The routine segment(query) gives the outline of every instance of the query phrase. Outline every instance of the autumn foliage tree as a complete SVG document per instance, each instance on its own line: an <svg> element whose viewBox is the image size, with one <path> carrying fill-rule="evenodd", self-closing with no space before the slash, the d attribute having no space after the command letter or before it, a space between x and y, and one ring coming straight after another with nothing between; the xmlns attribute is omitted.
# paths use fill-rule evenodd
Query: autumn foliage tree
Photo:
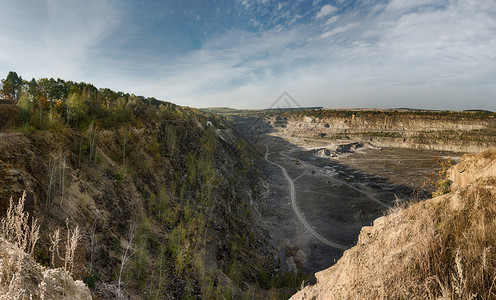
<svg viewBox="0 0 496 300"><path fill-rule="evenodd" d="M103 128L119 126L128 123L134 123L139 119L148 119L160 116L166 118L174 117L175 106L158 100L153 97L149 98L121 92L116 92L109 89L99 89L91 84L81 82L65 81L61 79L48 78L32 79L28 81L24 80L12 70L5 79L1 80L0 89L0 97L16 101L21 114L21 118L25 129L34 128L45 130L57 130L64 126L88 126L90 118ZM152 107L159 107L163 104L168 104L161 107L159 115Z"/></svg>
<svg viewBox="0 0 496 300"><path fill-rule="evenodd" d="M7 74L7 78L2 80L2 88L1 92L5 98L17 101L19 97L23 83L22 77L18 76L16 72L10 71L8 75Z"/></svg>

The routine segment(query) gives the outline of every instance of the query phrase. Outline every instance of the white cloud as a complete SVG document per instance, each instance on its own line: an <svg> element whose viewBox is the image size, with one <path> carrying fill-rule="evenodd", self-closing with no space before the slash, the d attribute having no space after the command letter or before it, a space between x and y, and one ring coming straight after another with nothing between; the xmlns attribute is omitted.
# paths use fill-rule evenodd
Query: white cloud
<svg viewBox="0 0 496 300"><path fill-rule="evenodd" d="M335 22L339 19L340 16L338 15L334 15L336 16L333 16L326 21L325 26L327 26Z"/></svg>
<svg viewBox="0 0 496 300"><path fill-rule="evenodd" d="M331 14L338 10L337 9L337 8L329 4L325 4L316 15L316 19L319 19L326 16Z"/></svg>
<svg viewBox="0 0 496 300"><path fill-rule="evenodd" d="M250 4L248 0L238 0L238 2L240 2L243 6L245 9L249 9L251 5Z"/></svg>
<svg viewBox="0 0 496 300"><path fill-rule="evenodd" d="M478 107L495 110L496 79L496 3L492 0L465 0L441 2L442 6L432 5L432 1L420 0L421 9L412 1L393 0L388 3L368 4L367 9L353 10L336 15L336 8L323 6L316 17L303 15L294 25L254 33L233 30L204 42L201 49L168 59L151 53L149 65L145 65L132 61L118 61L96 66L92 60L96 50L122 19L123 11L110 2L93 0L79 4L75 1L69 3L76 6L69 8L61 0L42 5L37 0L27 0L15 5L0 0L0 10L14 19L28 21L12 23L5 18L0 18L0 44L10 46L0 48L0 71L6 75L9 70L15 70L24 77L58 76L72 80L86 80L97 85L172 101L183 105L198 106L268 107L283 91L287 91L303 106L351 107L412 107L462 109ZM243 0L252 10L260 2ZM137 53L146 53L146 49L138 48ZM302 24L308 16L312 22Z"/></svg>
<svg viewBox="0 0 496 300"><path fill-rule="evenodd" d="M345 32L358 26L358 24L354 23L350 23L345 25L344 25L325 32L320 35L320 38L327 38L337 34Z"/></svg>
<svg viewBox="0 0 496 300"><path fill-rule="evenodd" d="M381 6L371 8L374 14L368 15L339 15L340 26L323 32L301 28L284 32L284 39L275 33L223 45L223 55L218 54L206 59L210 63L199 69L192 68L193 75L185 73L180 81L185 83L182 88L175 90L173 98L184 104L199 106L218 106L228 104L235 107L266 107L286 89L302 105L313 105L333 107L409 107L443 109L464 109L478 107L496 111L496 103L492 103L496 89L496 85L489 78L496 77L496 58L493 50L496 43L496 20L490 16L496 13L496 5L491 1L480 1L476 3L461 1L452 3L448 6L418 10L406 5L394 11ZM224 82L232 82L221 89L208 88ZM201 64L201 59L190 57L190 64ZM243 78L237 85L232 79ZM283 72L275 71L281 68L288 68ZM162 82L177 77L172 75ZM211 70L215 70L213 76L208 75ZM206 53L213 53L206 47Z"/></svg>
<svg viewBox="0 0 496 300"><path fill-rule="evenodd" d="M15 70L26 77L51 77L66 76L74 80L83 79L86 71L91 67L90 60L95 46L111 32L119 23L122 12L115 7L111 1L92 0L83 2L74 0L48 0L44 2L36 1L29 2L19 1L13 3L3 2L0 6L0 10L10 18L0 18L0 27L4 29L0 37L1 44L11 46L0 49L0 70Z"/></svg>
<svg viewBox="0 0 496 300"><path fill-rule="evenodd" d="M388 3L387 7L387 11L399 13L399 12L403 12L424 6L436 6L449 4L447 0L417 0L413 1L409 0L392 0Z"/></svg>

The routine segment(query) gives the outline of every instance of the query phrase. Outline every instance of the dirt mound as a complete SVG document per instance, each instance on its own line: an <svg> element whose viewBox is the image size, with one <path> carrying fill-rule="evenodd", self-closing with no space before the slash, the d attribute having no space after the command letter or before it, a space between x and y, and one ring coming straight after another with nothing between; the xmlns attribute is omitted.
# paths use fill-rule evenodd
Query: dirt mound
<svg viewBox="0 0 496 300"><path fill-rule="evenodd" d="M496 271L496 224L493 219L496 214L496 177L494 171L496 164L496 149L471 156L466 156L459 165L451 169L452 174L468 174L454 178L454 187L451 193L411 205L407 208L395 208L388 215L375 220L373 226L363 228L356 246L345 252L342 258L332 267L316 274L317 284L304 288L290 299L441 299L493 299L496 295L493 288Z"/></svg>
<svg viewBox="0 0 496 300"><path fill-rule="evenodd" d="M114 298L118 284L115 273L123 264L122 254L130 235L135 235L133 247L140 255L133 255L122 273L126 280L126 291L133 296L148 293L176 298L213 293L214 288L205 286L225 276L236 278L237 282L225 282L241 295L240 282L256 285L260 268L272 277L276 263L257 219L255 202L263 196L262 176L254 167L246 145L230 130L214 129L196 122L162 120L143 124L109 129L91 125L86 129L64 128L58 131L34 130L24 135L19 133L0 133L0 217L4 216L11 196L18 198L26 190L26 210L43 224L35 257L38 262L48 266L50 260L49 235L53 230L64 226L65 220L80 227L83 233L75 264L74 278L87 280L94 295L105 299ZM217 293L232 293L228 288L216 283ZM188 244L186 248L175 246Z"/></svg>
<svg viewBox="0 0 496 300"><path fill-rule="evenodd" d="M347 143L339 144L333 147L326 147L314 149L310 150L309 153L317 156L326 158L328 157L332 157L345 156L358 151L362 150L366 148L373 148L372 144L367 143L357 142L353 142L351 143Z"/></svg>

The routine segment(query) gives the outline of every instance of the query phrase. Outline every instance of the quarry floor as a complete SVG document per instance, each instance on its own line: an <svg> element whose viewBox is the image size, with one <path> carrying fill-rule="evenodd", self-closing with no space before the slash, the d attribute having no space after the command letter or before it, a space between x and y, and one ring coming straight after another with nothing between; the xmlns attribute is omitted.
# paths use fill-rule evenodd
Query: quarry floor
<svg viewBox="0 0 496 300"><path fill-rule="evenodd" d="M370 225L374 219L383 215L398 201L416 199L420 200L430 197L433 187L422 185L433 173L439 170L439 165L433 157L437 156L443 159L451 158L455 163L462 154L438 151L391 148L382 149L371 145L363 145L338 154L334 157L318 154L321 149L329 149L331 153L341 144L350 144L350 141L333 141L318 139L289 138L266 134L256 136L254 141L263 156L268 148L268 158L273 162L285 168L295 187L297 207L313 230L328 241L349 247L353 246L362 227ZM297 216L291 204L289 183L283 175L281 168L266 161L261 161L261 169L266 173L269 183L269 194L261 212L272 243L276 248L284 270L298 269L309 275L329 267L342 256L344 250L330 246L320 240L308 230Z"/></svg>

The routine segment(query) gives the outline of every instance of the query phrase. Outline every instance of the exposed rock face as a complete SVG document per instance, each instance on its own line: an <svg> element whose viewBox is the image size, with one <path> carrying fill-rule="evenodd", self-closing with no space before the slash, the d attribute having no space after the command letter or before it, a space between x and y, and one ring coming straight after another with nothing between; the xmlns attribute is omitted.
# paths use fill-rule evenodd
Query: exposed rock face
<svg viewBox="0 0 496 300"><path fill-rule="evenodd" d="M462 161L458 164L452 167L450 171L450 178L453 182L451 189L454 191L463 186L480 178L496 176L496 164L494 163L496 160L496 152L493 148L492 150L488 150L476 155L465 155Z"/></svg>
<svg viewBox="0 0 496 300"><path fill-rule="evenodd" d="M19 111L8 102L0 101L0 115L2 115L2 118L0 118L0 130L11 126L20 123L20 116Z"/></svg>
<svg viewBox="0 0 496 300"><path fill-rule="evenodd" d="M273 131L283 136L289 136L313 138L349 139L369 142L382 147L397 147L467 152L479 152L492 147L496 147L496 141L492 137L496 127L496 120L492 114L485 118L474 118L468 113L453 116L447 115L404 113L378 113L361 114L357 112L349 116L330 116L322 118L310 116L300 116L296 115L271 117L264 118L265 123L273 127Z"/></svg>
<svg viewBox="0 0 496 300"><path fill-rule="evenodd" d="M474 279L481 273L496 268L483 257L493 257L494 226L492 217L496 211L496 148L479 154L465 156L459 164L451 169L451 177L454 181L451 193L412 205L405 209L394 209L391 214L375 220L373 226L363 228L361 232L356 246L346 251L341 259L332 267L316 274L317 284L306 287L290 299L422 299L426 298L445 299L467 299L475 295L485 299L485 295L491 295L490 288L493 274L486 283Z"/></svg>
<svg viewBox="0 0 496 300"><path fill-rule="evenodd" d="M421 131L444 130L469 130L482 129L489 125L495 123L493 119L482 120L478 119L462 118L451 119L441 116L408 114L394 114L359 115L359 113L348 116L339 116L322 118L306 116L300 117L296 116L284 117L275 117L269 118L265 121L277 126L298 127L302 130L316 128L328 133L335 133L344 131L353 132L358 132L370 130L377 131L397 131L410 132Z"/></svg>
<svg viewBox="0 0 496 300"><path fill-rule="evenodd" d="M0 238L0 274L3 280L0 280L0 299L43 299L47 300L52 299L62 299L66 300L77 299L85 300L92 299L90 291L86 285L80 280L74 281L70 275L65 275L64 270L59 268L55 269L46 268L35 262L32 258L10 243Z"/></svg>

